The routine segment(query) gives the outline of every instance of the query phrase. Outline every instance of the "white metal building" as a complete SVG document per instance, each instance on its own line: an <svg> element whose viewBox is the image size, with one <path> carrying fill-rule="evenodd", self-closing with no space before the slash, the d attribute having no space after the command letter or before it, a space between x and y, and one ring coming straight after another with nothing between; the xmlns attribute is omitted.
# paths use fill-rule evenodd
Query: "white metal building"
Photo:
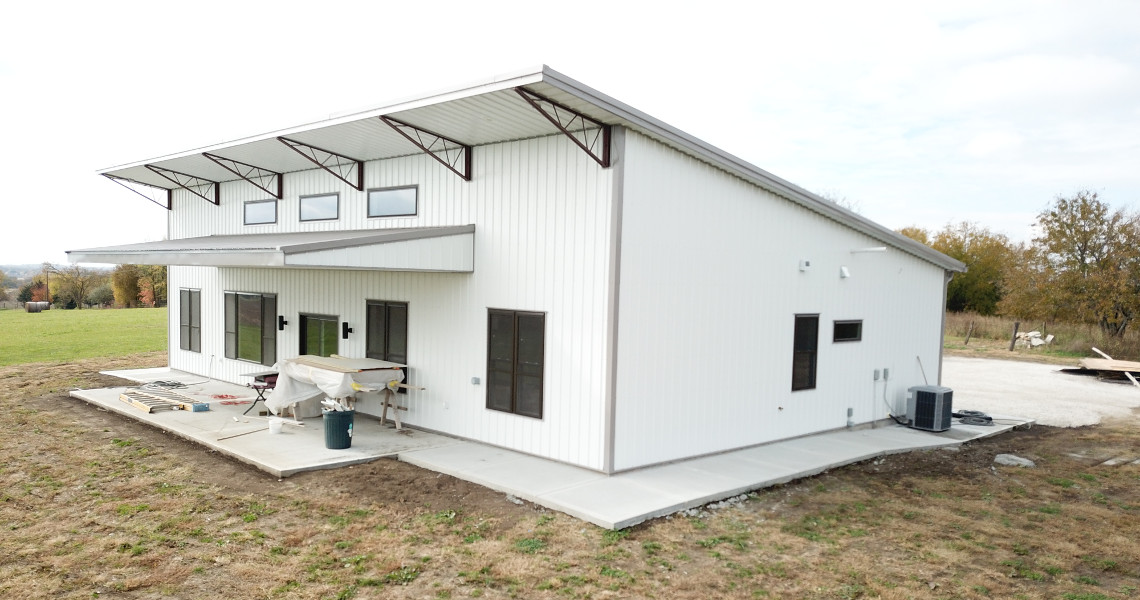
<svg viewBox="0 0 1140 600"><path fill-rule="evenodd" d="M407 396L407 424L610 473L883 419L904 409L906 388L940 379L945 284L963 265L545 67L316 123L108 169L101 173L169 209L168 241L70 251L70 261L169 265L170 367L240 383L242 374L302 353L371 356L409 364L409 381L427 389Z"/></svg>

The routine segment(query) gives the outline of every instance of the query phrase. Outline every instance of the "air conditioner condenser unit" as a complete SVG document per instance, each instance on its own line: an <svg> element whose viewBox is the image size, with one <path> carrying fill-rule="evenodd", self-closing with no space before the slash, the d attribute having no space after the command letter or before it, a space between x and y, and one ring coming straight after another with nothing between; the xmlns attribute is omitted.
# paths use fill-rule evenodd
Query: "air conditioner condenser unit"
<svg viewBox="0 0 1140 600"><path fill-rule="evenodd" d="M924 385L908 388L907 403L907 425L912 428L936 432L947 431L951 426L953 390L945 387Z"/></svg>

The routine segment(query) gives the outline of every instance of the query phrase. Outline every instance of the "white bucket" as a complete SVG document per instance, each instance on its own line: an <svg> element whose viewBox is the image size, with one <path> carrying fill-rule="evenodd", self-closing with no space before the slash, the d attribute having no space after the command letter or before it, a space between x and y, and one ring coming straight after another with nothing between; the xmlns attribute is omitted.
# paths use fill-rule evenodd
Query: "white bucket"
<svg viewBox="0 0 1140 600"><path fill-rule="evenodd" d="M269 434L279 434L282 432L283 424L283 419L276 417L271 417L268 419L269 427Z"/></svg>

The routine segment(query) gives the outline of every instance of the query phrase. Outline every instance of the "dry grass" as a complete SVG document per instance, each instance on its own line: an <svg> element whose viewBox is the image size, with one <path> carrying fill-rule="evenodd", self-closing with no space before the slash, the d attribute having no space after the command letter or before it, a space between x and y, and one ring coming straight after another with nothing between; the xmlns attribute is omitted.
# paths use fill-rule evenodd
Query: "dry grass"
<svg viewBox="0 0 1140 600"><path fill-rule="evenodd" d="M1096 326L1065 323L1031 322L1021 322L1019 332L1039 331L1044 336L1051 333L1056 338L1050 346L1027 349L1023 345L1010 352L1009 345L1015 319L993 316L984 316L972 313L959 313L947 312L946 319L945 348L959 354L998 358L1013 358L1021 360L1037 360L1075 365L1076 360L1083 357L1097 357L1091 348L1096 347L1121 360L1140 360L1140 330L1133 328L1121 338L1110 338ZM965 337L973 325L969 345L965 344Z"/></svg>
<svg viewBox="0 0 1140 600"><path fill-rule="evenodd" d="M7 597L244 598L886 598L1132 598L1140 596L1140 465L1100 466L1109 457L1140 458L1137 420L1074 430L1035 428L969 444L961 450L911 453L859 464L754 494L735 507L658 520L621 532L608 532L564 515L510 503L499 493L393 461L302 475L279 481L133 422L66 398L62 388L79 383L108 385L95 371L106 365L94 362L0 368L0 405L8 434L0 441L0 593ZM1008 451L1038 461L1036 470L993 466L993 456Z"/></svg>

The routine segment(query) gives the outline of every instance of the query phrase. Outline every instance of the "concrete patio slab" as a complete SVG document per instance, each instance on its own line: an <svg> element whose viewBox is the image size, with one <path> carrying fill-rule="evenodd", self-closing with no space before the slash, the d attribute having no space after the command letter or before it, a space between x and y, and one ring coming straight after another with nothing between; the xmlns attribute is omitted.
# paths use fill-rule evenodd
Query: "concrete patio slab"
<svg viewBox="0 0 1140 600"><path fill-rule="evenodd" d="M142 383L157 381L179 381L187 386L177 391L210 405L209 411L198 412L165 410L147 413L119 399L126 387L71 391L72 396L195 442L279 477L285 477L302 471L338 467L368 462L411 449L421 449L458 443L456 439L421 431L407 430L403 434L382 425L375 418L358 414L354 419L351 446L346 449L326 449L322 417L303 419L298 424L288 419L279 434L270 434L268 418L256 416L256 409L248 415L242 415L256 396L250 388L169 369L145 369L105 373ZM229 396L233 398L218 398L214 396Z"/></svg>
<svg viewBox="0 0 1140 600"><path fill-rule="evenodd" d="M609 475L487 445L416 430L401 435L372 417L357 416L351 449L326 450L321 418L303 419L303 426L286 426L281 434L269 434L267 420L240 415L250 405L225 403L213 396L225 394L239 397L232 401L247 402L255 397L248 388L169 369L148 369L107 373L141 382L160 380L179 381L186 385L182 392L211 404L210 412L163 411L149 415L117 399L123 388L74 391L72 395L176 434L281 477L302 471L351 465L387 456L485 486L613 530L757 489L783 483L875 457L919 449L955 446L967 441L1002 433L1033 420L1000 417L993 426L971 426L955 423L950 430L936 433L912 429L889 422L872 427L827 432L688 460Z"/></svg>

